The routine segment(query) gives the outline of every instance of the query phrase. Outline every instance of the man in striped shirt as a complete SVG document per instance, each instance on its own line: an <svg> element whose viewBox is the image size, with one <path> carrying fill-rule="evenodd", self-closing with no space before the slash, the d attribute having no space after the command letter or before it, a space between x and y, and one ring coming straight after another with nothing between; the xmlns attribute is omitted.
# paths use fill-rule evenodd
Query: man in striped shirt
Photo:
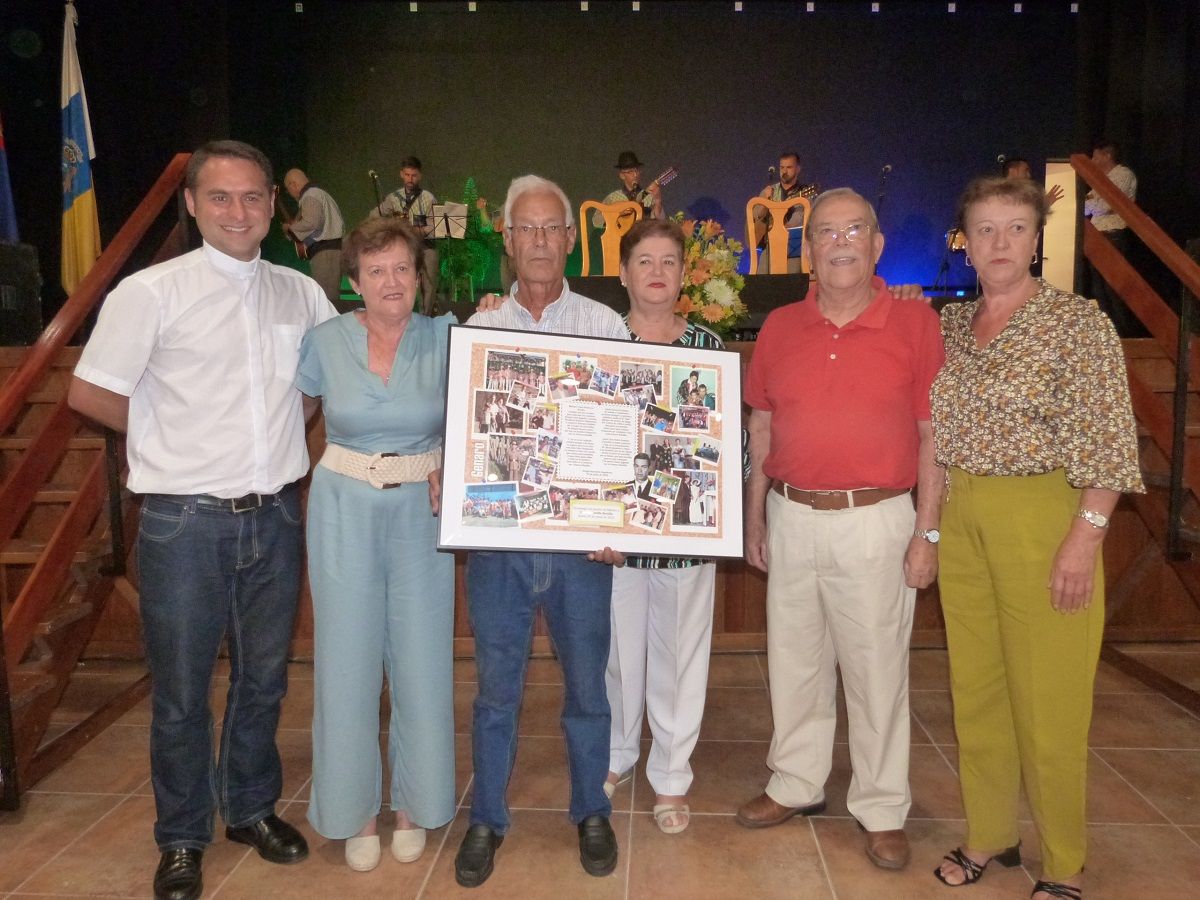
<svg viewBox="0 0 1200 900"><path fill-rule="evenodd" d="M518 717L536 610L542 609L563 669L565 692L563 718L571 781L570 818L578 827L581 865L592 876L611 874L617 862L617 843L609 821L612 806L603 788L608 765L610 713L603 680L609 650L612 567L624 563L624 556L607 548L590 554L473 551L468 555L467 588L470 624L474 633L478 682L472 724L474 788L468 828L455 860L456 881L467 888L481 885L493 871L495 853L511 823L505 796L516 753ZM505 247L517 270L511 297L498 308L473 314L467 325L622 339L629 333L617 312L572 291L564 277L565 263L577 236L571 205L560 187L538 176L529 175L513 180L504 207Z"/></svg>

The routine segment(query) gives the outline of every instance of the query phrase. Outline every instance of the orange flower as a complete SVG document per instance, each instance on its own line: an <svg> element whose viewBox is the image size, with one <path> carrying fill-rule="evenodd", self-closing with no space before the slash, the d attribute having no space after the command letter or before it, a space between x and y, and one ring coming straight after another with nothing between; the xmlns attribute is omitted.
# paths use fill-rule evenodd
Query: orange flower
<svg viewBox="0 0 1200 900"><path fill-rule="evenodd" d="M692 299L688 294L682 294L678 300L675 309L676 313L685 317L695 310Z"/></svg>
<svg viewBox="0 0 1200 900"><path fill-rule="evenodd" d="M703 237L710 240L719 236L723 230L721 225L714 220L706 220L703 224Z"/></svg>
<svg viewBox="0 0 1200 900"><path fill-rule="evenodd" d="M700 286L706 283L710 279L712 266L708 260L700 259L693 264L688 273L688 283L694 286Z"/></svg>
<svg viewBox="0 0 1200 900"><path fill-rule="evenodd" d="M700 311L704 319L712 324L721 321L727 311L720 304L714 303L708 303Z"/></svg>
<svg viewBox="0 0 1200 900"><path fill-rule="evenodd" d="M693 234L695 229L695 220L689 219L684 219L680 226L685 236L690 238Z"/></svg>

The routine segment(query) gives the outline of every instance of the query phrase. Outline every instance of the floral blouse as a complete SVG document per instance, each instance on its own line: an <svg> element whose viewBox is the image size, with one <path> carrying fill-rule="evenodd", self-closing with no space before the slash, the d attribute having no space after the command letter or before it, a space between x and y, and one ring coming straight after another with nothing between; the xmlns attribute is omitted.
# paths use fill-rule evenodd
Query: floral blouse
<svg viewBox="0 0 1200 900"><path fill-rule="evenodd" d="M1064 468L1068 482L1078 488L1094 487L1124 492L1143 492L1135 427L1122 348L1113 325L1095 303L1040 281L1040 291L1012 315L1004 329L985 347L978 350L970 324L981 301L947 305L940 314L947 361L930 389L937 462L979 475L1032 475Z"/></svg>

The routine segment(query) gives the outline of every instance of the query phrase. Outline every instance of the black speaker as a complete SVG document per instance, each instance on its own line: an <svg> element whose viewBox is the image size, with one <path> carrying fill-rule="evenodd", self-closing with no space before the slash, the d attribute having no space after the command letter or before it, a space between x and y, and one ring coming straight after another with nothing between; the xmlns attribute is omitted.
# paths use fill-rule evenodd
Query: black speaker
<svg viewBox="0 0 1200 900"><path fill-rule="evenodd" d="M22 244L0 243L0 345L29 345L37 339L43 329L40 293L42 282L38 266L36 250L32 245Z"/></svg>

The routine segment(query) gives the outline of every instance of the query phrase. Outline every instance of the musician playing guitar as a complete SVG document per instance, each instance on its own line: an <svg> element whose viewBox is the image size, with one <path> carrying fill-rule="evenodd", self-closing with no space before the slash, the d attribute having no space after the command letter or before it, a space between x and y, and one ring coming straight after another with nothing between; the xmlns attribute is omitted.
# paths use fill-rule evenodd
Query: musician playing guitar
<svg viewBox="0 0 1200 900"><path fill-rule="evenodd" d="M622 187L612 192L603 198L604 203L632 201L643 205L643 218L665 218L660 188L674 178L677 173L673 168L669 169L648 185L644 187L640 184L642 165L633 151L622 151L619 155L616 167ZM597 212L593 217L593 225L598 228L603 226L603 217Z"/></svg>
<svg viewBox="0 0 1200 900"><path fill-rule="evenodd" d="M778 169L779 181L764 188L758 196L775 201L784 201L799 196L812 199L820 192L816 184L802 184L799 180L801 168L798 154L792 150L781 154ZM766 246L766 233L770 225L770 214L761 208L756 215L754 245L763 249L763 257L759 264L761 271L769 271L769 261ZM796 207L789 211L785 219L785 225L790 228L803 226L803 207ZM788 272L801 272L798 241L794 255L791 251L791 241L789 241Z"/></svg>
<svg viewBox="0 0 1200 900"><path fill-rule="evenodd" d="M421 276L422 310L430 308L437 289L439 273L439 255L432 237L434 226L433 208L437 201L431 192L422 188L422 164L420 159L414 156L407 156L401 162L400 174L403 186L385 196L370 212L371 216L397 216L407 219L424 240L424 258Z"/></svg>
<svg viewBox="0 0 1200 900"><path fill-rule="evenodd" d="M297 216L285 218L284 231L296 246L298 254L309 262L311 276L321 285L331 303L338 307L340 300L341 274L341 244L345 229L343 216L334 198L325 190L310 180L303 170L294 167L285 175L284 186L287 193L298 205Z"/></svg>

